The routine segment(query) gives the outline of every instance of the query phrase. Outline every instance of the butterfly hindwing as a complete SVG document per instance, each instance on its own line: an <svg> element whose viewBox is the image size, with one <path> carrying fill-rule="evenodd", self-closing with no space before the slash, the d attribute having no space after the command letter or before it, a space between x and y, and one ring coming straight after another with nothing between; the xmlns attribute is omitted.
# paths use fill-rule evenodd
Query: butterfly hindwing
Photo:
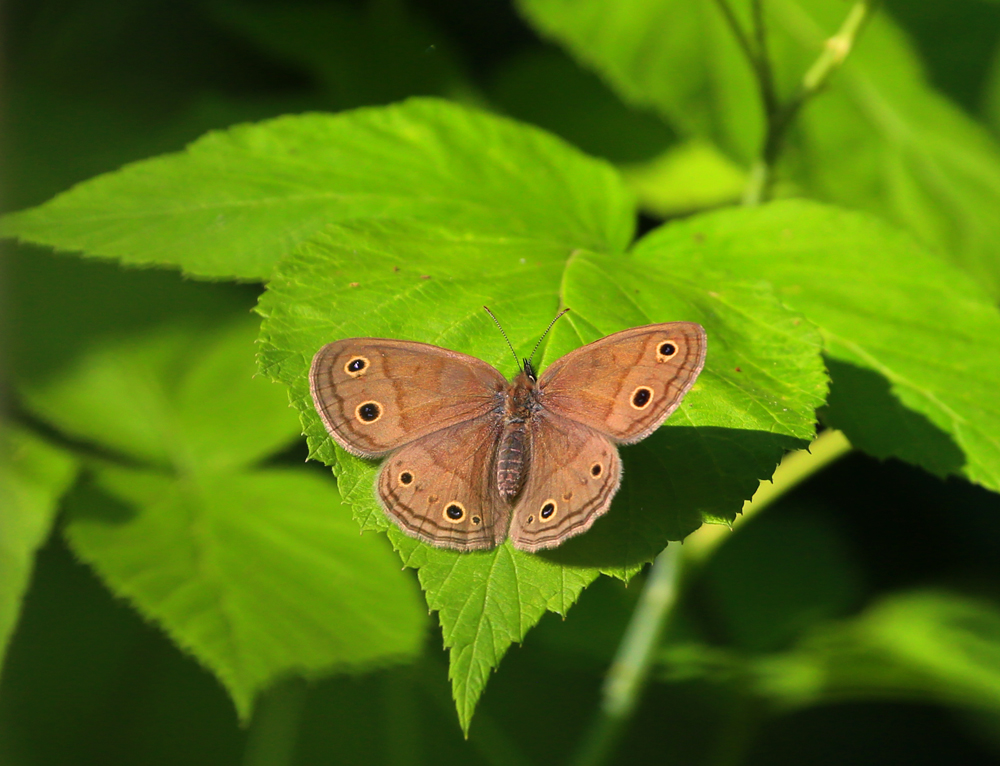
<svg viewBox="0 0 1000 766"><path fill-rule="evenodd" d="M497 444L497 417L486 415L424 436L392 453L382 464L376 483L377 495L390 518L408 535L435 545L464 551L493 548L506 538L510 514L510 507L497 492L492 472Z"/></svg>
<svg viewBox="0 0 1000 766"><path fill-rule="evenodd" d="M513 545L522 550L531 551L558 546L565 539L585 532L609 507L621 481L621 464L617 448L607 437L582 424L549 413L539 413L532 425L530 445L530 467L524 488L516 503L509 533Z"/></svg>

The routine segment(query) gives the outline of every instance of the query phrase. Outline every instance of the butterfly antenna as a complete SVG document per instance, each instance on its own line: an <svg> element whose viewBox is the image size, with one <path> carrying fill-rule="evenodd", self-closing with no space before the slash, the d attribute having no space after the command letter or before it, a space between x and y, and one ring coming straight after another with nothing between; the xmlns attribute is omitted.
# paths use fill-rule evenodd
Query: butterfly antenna
<svg viewBox="0 0 1000 766"><path fill-rule="evenodd" d="M520 365L521 364L513 347L500 322L489 308L484 305L483 308L490 316L498 327L509 347L515 359L516 364Z"/></svg>
<svg viewBox="0 0 1000 766"><path fill-rule="evenodd" d="M540 345L557 320L570 311L570 308L565 308L557 314L540 338L533 349L531 354L526 361L529 366L534 355Z"/></svg>

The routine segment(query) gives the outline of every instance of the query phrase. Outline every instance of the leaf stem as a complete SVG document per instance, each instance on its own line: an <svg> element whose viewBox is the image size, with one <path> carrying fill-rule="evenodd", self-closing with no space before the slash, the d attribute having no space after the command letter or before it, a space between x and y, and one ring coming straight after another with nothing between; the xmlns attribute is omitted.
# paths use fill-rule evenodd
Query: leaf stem
<svg viewBox="0 0 1000 766"><path fill-rule="evenodd" d="M652 658L678 599L682 549L687 559L703 560L722 540L727 528L722 526L705 526L687 538L683 547L672 543L656 558L634 612L606 677L601 705L596 720L588 731L572 763L576 766L598 766L606 762L614 750L628 721L640 700L647 681ZM744 503L743 516L758 512L769 505L807 478L850 451L852 447L841 431L827 430L811 443L809 448L788 453L779 465L770 481L762 481L752 499Z"/></svg>
<svg viewBox="0 0 1000 766"><path fill-rule="evenodd" d="M714 0L720 10L744 54L756 72L758 69L758 54L753 47L748 36L740 24L735 13L727 0ZM758 70L758 81L761 83L762 79Z"/></svg>
<svg viewBox="0 0 1000 766"><path fill-rule="evenodd" d="M293 763L301 716L307 692L307 682L300 678L289 678L268 690L259 700L252 720L243 758L243 766L288 766Z"/></svg>
<svg viewBox="0 0 1000 766"><path fill-rule="evenodd" d="M865 22L869 18L877 0L860 0L853 5L837 33L826 40L819 56L806 72L795 95L782 106L774 94L774 83L766 47L766 35L763 25L762 0L754 0L752 5L758 50L756 55L749 51L750 62L758 79L765 107L766 133L761 154L751 169L743 199L743 205L757 205L767 200L773 180L773 170L784 144L784 139L788 128L803 105L826 85L830 77L844 62ZM740 29L735 36L746 52L745 34ZM729 22L731 27L735 23L734 19Z"/></svg>
<svg viewBox="0 0 1000 766"><path fill-rule="evenodd" d="M620 738L621 732L635 708L647 681L654 650L657 646L668 616L677 598L678 589L679 563L682 547L674 542L661 552L654 562L635 610L605 680L602 701L597 720L582 743L574 762L578 766L594 766L605 762Z"/></svg>
<svg viewBox="0 0 1000 766"><path fill-rule="evenodd" d="M779 107L768 48L767 35L763 11L763 0L753 0L751 6L754 31L757 49L757 62L755 66L758 75L759 85L766 113L770 115L778 111Z"/></svg>

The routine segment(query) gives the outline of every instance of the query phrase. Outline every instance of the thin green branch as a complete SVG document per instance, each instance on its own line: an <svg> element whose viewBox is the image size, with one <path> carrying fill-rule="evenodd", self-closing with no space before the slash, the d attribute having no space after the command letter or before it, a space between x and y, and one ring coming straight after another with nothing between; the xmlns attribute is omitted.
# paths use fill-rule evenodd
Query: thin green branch
<svg viewBox="0 0 1000 766"><path fill-rule="evenodd" d="M757 205L767 200L773 179L773 170L784 144L784 139L788 128L803 105L824 87L833 73L841 66L852 48L865 22L870 16L876 4L876 0L861 0L853 5L837 33L825 41L821 54L805 74L796 94L784 106L769 106L764 96L767 123L766 134L761 155L751 169L743 199L744 205ZM765 86L773 88L769 63L753 65L764 93ZM763 35L762 20L754 22L759 25L758 34ZM754 0L754 7L758 8L761 0ZM761 50L761 57L766 58L766 51Z"/></svg>
<svg viewBox="0 0 1000 766"><path fill-rule="evenodd" d="M729 5L728 0L715 0L716 5L718 6L725 20L745 55L752 68L759 74L759 55L751 43L750 39L740 24L731 6Z"/></svg>
<svg viewBox="0 0 1000 766"><path fill-rule="evenodd" d="M653 656L678 599L681 552L687 558L694 553L696 559L702 559L722 541L717 533L702 543L699 534L716 530L729 531L722 527L703 527L682 545L670 544L655 560L631 619L606 677L600 709L573 761L574 766L599 766L609 760L629 719L639 702L648 678ZM804 480L851 450L851 445L840 431L828 430L821 435L806 449L789 453L778 467L770 481L762 481L752 499L744 504L743 515L759 512Z"/></svg>
<svg viewBox="0 0 1000 766"><path fill-rule="evenodd" d="M617 743L623 726L629 719L641 697L641 693L647 682L653 653L677 598L679 565L682 546L675 543L668 546L654 561L638 603L605 680L602 701L597 720L584 740L574 762L578 766L594 766L605 762Z"/></svg>
<svg viewBox="0 0 1000 766"><path fill-rule="evenodd" d="M758 76L759 86L764 104L766 114L771 115L777 112L779 106L767 40L767 32L764 19L763 0L752 0L751 8L752 12L752 20L757 49L757 62L756 69Z"/></svg>
<svg viewBox="0 0 1000 766"><path fill-rule="evenodd" d="M830 76L844 61L850 52L859 33L872 10L874 2L857 2L851 9L837 34L827 40L822 52L804 77L798 99L804 101L822 88Z"/></svg>

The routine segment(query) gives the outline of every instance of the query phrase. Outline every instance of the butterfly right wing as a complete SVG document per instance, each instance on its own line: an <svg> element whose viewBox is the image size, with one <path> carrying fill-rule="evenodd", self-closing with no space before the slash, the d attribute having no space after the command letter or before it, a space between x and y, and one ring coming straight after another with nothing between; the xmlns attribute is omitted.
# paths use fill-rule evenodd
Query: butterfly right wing
<svg viewBox="0 0 1000 766"><path fill-rule="evenodd" d="M424 343L376 338L351 338L327 344L318 351L312 362L309 378L313 402L332 438L349 452L365 457L378 457L432 432L484 415L501 403L506 381L496 369L479 359Z"/></svg>
<svg viewBox="0 0 1000 766"><path fill-rule="evenodd" d="M491 413L469 421L457 424L424 436L392 453L383 463L376 481L376 492L387 514L406 534L436 546L466 551L494 548L506 539L511 510L497 490L493 469L500 428L500 415Z"/></svg>
<svg viewBox="0 0 1000 766"><path fill-rule="evenodd" d="M516 503L509 532L513 547L530 552L558 546L567 539L587 531L596 520L608 510L621 481L622 468L617 448L608 437L580 423L543 411L536 414L532 425L531 448L531 465L525 486Z"/></svg>

